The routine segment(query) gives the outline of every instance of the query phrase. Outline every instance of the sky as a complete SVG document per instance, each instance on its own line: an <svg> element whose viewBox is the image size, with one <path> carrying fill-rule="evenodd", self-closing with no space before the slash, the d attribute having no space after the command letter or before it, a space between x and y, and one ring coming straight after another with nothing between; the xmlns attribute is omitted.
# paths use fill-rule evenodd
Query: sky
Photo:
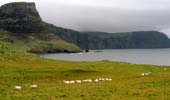
<svg viewBox="0 0 170 100"><path fill-rule="evenodd" d="M152 30L164 32L166 34L170 37L170 0L0 0L0 5L11 2L35 2L38 10L42 18L45 22L51 23L57 26L72 29L79 31L90 31L111 32L111 33L118 32L143 31L145 31Z"/></svg>

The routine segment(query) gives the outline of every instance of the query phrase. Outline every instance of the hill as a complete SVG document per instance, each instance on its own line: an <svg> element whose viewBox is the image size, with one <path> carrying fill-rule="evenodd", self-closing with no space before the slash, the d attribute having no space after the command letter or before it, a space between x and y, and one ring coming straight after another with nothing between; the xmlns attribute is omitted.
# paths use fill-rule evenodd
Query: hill
<svg viewBox="0 0 170 100"><path fill-rule="evenodd" d="M144 31L128 32L116 33L98 32L80 32L68 29L60 28L53 25L48 25L49 31L50 31L57 34L59 36L64 40L75 44L81 48L84 49L119 49L138 48L170 48L170 39L163 33L156 31Z"/></svg>
<svg viewBox="0 0 170 100"><path fill-rule="evenodd" d="M51 33L47 30L46 23L42 21L41 17L40 17L38 12L36 8L34 3L16 2L18 3L12 3L6 4L0 7L0 40L2 41L9 42L16 46L26 50L27 51L34 53L44 53L63 52L79 52L80 50L80 48L75 45L71 43L66 42L60 38L60 37L53 33Z"/></svg>

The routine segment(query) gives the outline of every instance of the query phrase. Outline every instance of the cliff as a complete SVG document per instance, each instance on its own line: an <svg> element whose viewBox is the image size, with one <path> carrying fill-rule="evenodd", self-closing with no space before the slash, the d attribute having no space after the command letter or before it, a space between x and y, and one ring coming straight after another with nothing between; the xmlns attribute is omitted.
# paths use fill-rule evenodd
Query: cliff
<svg viewBox="0 0 170 100"><path fill-rule="evenodd" d="M27 51L36 53L59 52L66 52L64 51L71 52L76 52L80 51L80 48L75 45L71 43L69 43L63 40L57 35L47 30L46 24L41 18L36 8L35 3L17 2L12 3L6 4L0 7L0 41L3 41L10 42L14 45L22 48L26 50Z"/></svg>
<svg viewBox="0 0 170 100"><path fill-rule="evenodd" d="M64 40L75 44L79 46L80 48L85 49L119 49L138 48L170 48L170 39L163 33L156 31L141 31L133 32L119 33L115 33L97 32L80 32L68 29L60 28L49 24L48 26L48 30L55 33L59 36Z"/></svg>

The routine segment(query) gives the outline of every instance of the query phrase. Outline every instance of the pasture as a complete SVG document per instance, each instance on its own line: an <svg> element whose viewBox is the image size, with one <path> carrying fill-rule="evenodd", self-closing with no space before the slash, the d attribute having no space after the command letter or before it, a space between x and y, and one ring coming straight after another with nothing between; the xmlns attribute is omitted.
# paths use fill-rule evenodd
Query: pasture
<svg viewBox="0 0 170 100"><path fill-rule="evenodd" d="M118 62L100 61L102 62L71 62L65 61L49 60L41 58L36 58L33 60L14 60L16 61L9 60L5 60L0 62L0 100L170 100L170 68L163 66L140 65ZM72 84L66 84L62 81L67 80L82 80L85 79L91 79L93 82L86 83L76 84L78 83ZM104 78L111 78L113 81L108 81L94 82L94 80L101 77ZM36 84L38 88L30 88L31 84ZM20 86L23 88L20 90L16 90L14 86ZM146 73L151 71L151 74L147 75L141 75L142 73Z"/></svg>

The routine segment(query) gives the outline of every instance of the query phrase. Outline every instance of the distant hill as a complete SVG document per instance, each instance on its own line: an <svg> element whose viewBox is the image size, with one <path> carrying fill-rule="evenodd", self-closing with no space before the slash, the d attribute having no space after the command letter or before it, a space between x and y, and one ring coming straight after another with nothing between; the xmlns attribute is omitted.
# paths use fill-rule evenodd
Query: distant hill
<svg viewBox="0 0 170 100"><path fill-rule="evenodd" d="M168 37L164 34L160 32L154 31L141 31L135 32L117 33L95 32L79 32L74 30L57 27L54 25L44 22L41 18L36 8L35 3L17 2L16 4L15 2L13 3L6 4L0 7L0 41L4 41L9 42L18 47L30 52L37 53L43 53L64 52L79 52L81 47L81 49L117 49L138 48L169 48L170 46L170 41Z"/></svg>
<svg viewBox="0 0 170 100"><path fill-rule="evenodd" d="M66 41L69 42L73 43L79 46L80 48L85 49L120 49L137 48L170 48L170 39L163 33L156 31L142 31L118 33L114 33L98 32L80 32L68 29L59 28L52 25L49 25L50 29L50 31L57 34L61 38Z"/></svg>

